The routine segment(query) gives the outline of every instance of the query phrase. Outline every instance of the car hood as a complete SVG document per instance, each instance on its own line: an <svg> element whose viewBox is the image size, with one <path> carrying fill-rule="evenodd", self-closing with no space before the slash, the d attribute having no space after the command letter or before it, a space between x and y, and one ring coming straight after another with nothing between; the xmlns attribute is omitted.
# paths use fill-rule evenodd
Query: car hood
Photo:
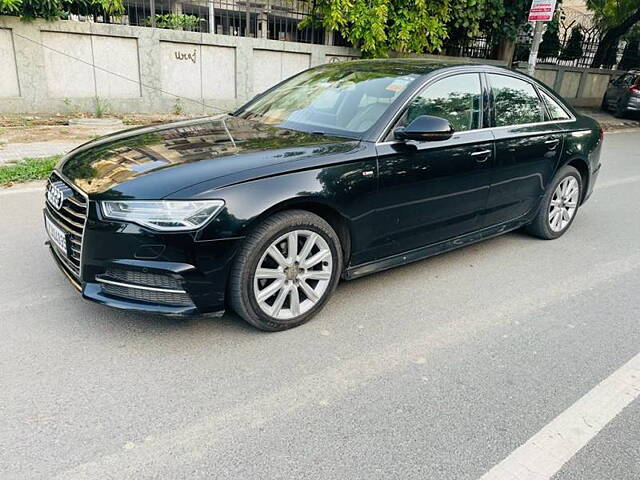
<svg viewBox="0 0 640 480"><path fill-rule="evenodd" d="M57 169L80 189L92 196L103 198L124 198L159 199L179 190L204 182L218 179L214 187L274 174L299 167L301 161L349 151L357 147L359 141L285 129L227 115L126 130L83 144L63 158Z"/></svg>

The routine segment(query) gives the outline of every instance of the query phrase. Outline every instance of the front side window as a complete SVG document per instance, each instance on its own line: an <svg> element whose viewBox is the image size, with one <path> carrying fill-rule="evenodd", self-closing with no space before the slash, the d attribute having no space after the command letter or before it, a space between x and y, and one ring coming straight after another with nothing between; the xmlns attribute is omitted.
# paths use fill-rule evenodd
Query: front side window
<svg viewBox="0 0 640 480"><path fill-rule="evenodd" d="M547 107L551 120L564 120L570 118L569 114L561 107L559 103L543 91L541 89L540 92Z"/></svg>
<svg viewBox="0 0 640 480"><path fill-rule="evenodd" d="M326 132L332 134L351 136L357 136L371 128L386 111L392 103L419 75L392 68L367 70L359 68L327 66L309 70L296 76L244 107L237 113L240 117L295 130Z"/></svg>
<svg viewBox="0 0 640 480"><path fill-rule="evenodd" d="M440 80L433 84L428 86L410 103L400 124L405 126L419 116L426 115L441 117L449 121L455 131L464 131L479 128L481 120L481 86L479 74L460 74Z"/></svg>
<svg viewBox="0 0 640 480"><path fill-rule="evenodd" d="M532 84L514 77L503 75L489 74L488 76L494 98L495 120L496 126L502 126L517 125L541 122L544 120L544 111L543 106Z"/></svg>

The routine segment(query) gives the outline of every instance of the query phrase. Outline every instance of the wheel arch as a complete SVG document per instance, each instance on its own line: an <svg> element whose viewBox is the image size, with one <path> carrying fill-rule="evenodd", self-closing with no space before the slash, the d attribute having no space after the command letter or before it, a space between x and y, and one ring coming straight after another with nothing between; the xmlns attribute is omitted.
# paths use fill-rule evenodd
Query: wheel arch
<svg viewBox="0 0 640 480"><path fill-rule="evenodd" d="M310 198L300 197L282 201L270 207L254 218L245 228L245 232L249 232L268 217L280 212L290 210L304 210L315 214L324 219L335 231L340 241L344 260L344 266L346 269L351 253L352 238L351 225L347 218L334 207L316 198Z"/></svg>
<svg viewBox="0 0 640 480"><path fill-rule="evenodd" d="M568 165L574 167L580 173L583 185L581 194L580 203L584 201L586 194L589 190L590 176L589 168L587 160L584 158L579 156L575 156L568 159L562 166Z"/></svg>

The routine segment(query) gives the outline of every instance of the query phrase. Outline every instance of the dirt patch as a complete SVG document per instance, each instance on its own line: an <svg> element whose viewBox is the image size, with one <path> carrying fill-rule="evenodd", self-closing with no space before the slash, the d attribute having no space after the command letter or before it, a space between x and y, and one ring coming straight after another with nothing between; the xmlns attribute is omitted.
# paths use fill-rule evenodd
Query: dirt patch
<svg viewBox="0 0 640 480"><path fill-rule="evenodd" d="M82 115L43 114L41 115L6 115L0 116L0 138L9 143L21 143L44 142L50 141L67 143L76 141L80 143L104 135L127 128L138 126L150 125L193 118L197 116L163 114L151 115L136 114L118 115L109 115L112 117L121 119L126 126L110 127L100 127L68 126L69 118L78 118Z"/></svg>
<svg viewBox="0 0 640 480"><path fill-rule="evenodd" d="M0 115L0 128L24 127L47 126L58 126L67 125L69 118L91 118L94 116L79 114L59 114L20 114ZM194 116L167 114L110 114L107 116L121 119L127 125L145 125L198 117Z"/></svg>
<svg viewBox="0 0 640 480"><path fill-rule="evenodd" d="M44 142L52 141L69 143L75 141L81 142L90 140L122 129L122 127L112 128L100 128L72 127L65 125L60 125L56 126L9 127L4 127L1 136L9 143L21 143Z"/></svg>

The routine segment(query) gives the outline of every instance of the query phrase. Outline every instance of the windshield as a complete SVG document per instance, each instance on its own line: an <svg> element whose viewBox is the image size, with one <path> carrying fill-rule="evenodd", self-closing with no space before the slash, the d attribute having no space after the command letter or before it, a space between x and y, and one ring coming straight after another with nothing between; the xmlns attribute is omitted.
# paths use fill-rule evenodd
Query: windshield
<svg viewBox="0 0 640 480"><path fill-rule="evenodd" d="M400 71L396 73L390 69L378 70L370 69L327 66L313 69L302 73L292 78L265 95L250 103L237 113L241 117L276 126L298 130L318 132L355 137L371 128L395 100L419 75Z"/></svg>

